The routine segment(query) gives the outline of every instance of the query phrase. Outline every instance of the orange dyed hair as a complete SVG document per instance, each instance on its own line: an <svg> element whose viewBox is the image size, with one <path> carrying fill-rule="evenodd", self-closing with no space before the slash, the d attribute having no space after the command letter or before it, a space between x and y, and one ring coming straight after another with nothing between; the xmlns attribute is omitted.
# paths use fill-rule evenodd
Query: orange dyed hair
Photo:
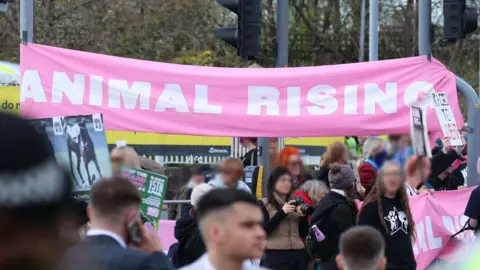
<svg viewBox="0 0 480 270"><path fill-rule="evenodd" d="M289 146L286 146L278 153L277 160L276 159L277 166L287 167L290 156L295 155L301 155L299 150L297 148Z"/></svg>

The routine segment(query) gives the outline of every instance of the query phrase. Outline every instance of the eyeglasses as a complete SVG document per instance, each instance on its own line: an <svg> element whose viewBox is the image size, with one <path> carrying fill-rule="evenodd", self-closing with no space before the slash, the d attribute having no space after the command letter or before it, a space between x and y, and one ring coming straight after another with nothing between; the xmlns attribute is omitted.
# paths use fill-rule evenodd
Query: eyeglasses
<svg viewBox="0 0 480 270"><path fill-rule="evenodd" d="M302 161L300 160L296 161L292 161L288 163L288 166L293 166L291 167L298 166L302 166Z"/></svg>

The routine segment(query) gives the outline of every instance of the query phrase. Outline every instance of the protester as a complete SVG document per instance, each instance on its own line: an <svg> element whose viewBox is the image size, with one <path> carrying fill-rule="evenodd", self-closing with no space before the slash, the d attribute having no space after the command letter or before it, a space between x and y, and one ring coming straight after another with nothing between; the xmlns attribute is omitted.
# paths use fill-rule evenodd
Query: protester
<svg viewBox="0 0 480 270"><path fill-rule="evenodd" d="M251 260L261 258L264 250L264 245L265 233L262 227L262 213L254 196L244 191L224 188L225 189L215 189L202 196L196 205L195 209L199 224L200 231L207 248L207 253L191 264L180 269L182 270L217 269L221 270L226 269L259 270L264 269L254 266Z"/></svg>
<svg viewBox="0 0 480 270"><path fill-rule="evenodd" d="M190 172L191 176L187 184L181 187L178 191L173 200L189 200L191 194L194 187L201 184L205 182L205 175L206 171L204 166L195 165L190 168ZM168 220L178 220L182 216L188 216L189 211L191 207L185 207L181 204L173 204L168 206Z"/></svg>
<svg viewBox="0 0 480 270"><path fill-rule="evenodd" d="M240 137L239 140L240 144L244 147L248 149L248 151L242 158L242 162L244 167L249 166L257 166L258 162L257 161L258 157L257 144L257 138L253 137Z"/></svg>
<svg viewBox="0 0 480 270"><path fill-rule="evenodd" d="M143 170L145 170L153 172L159 174L165 175L165 169L162 165L155 161L147 157L138 157L139 159L140 165Z"/></svg>
<svg viewBox="0 0 480 270"><path fill-rule="evenodd" d="M123 147L118 147L113 149L111 153L111 161L112 171L114 175L119 174L120 174L120 170L122 166L130 167L133 168L137 169L141 169L141 166L140 161L136 152L133 148L126 146L121 146Z"/></svg>
<svg viewBox="0 0 480 270"><path fill-rule="evenodd" d="M378 169L383 165L383 163L386 159L387 154L385 149L386 145L385 141L379 137L370 137L364 142L363 148L364 158L359 161L358 167L358 171L359 179L361 184L365 189L365 194L366 196L374 185L377 174Z"/></svg>
<svg viewBox="0 0 480 270"><path fill-rule="evenodd" d="M306 175L304 175L303 163L301 157L300 151L296 147L286 146L278 153L277 162L276 161L277 166L280 166L288 169L292 175L293 179L294 187L298 187L302 185L305 181Z"/></svg>
<svg viewBox="0 0 480 270"><path fill-rule="evenodd" d="M345 136L344 142L349 152L351 160L352 159L357 159L361 157L362 153L362 149L359 144L359 140L357 136Z"/></svg>
<svg viewBox="0 0 480 270"><path fill-rule="evenodd" d="M229 187L251 193L251 191L247 184L242 180L244 176L243 164L240 159L234 158L229 158L221 162L218 168L218 172L213 180L208 183L209 184L216 188L225 188Z"/></svg>
<svg viewBox="0 0 480 270"><path fill-rule="evenodd" d="M308 230L308 222L296 201L292 198L293 177L287 168L281 167L277 167L272 172L268 180L267 197L260 200L260 204L263 212L264 220L264 228L267 235L267 241L264 259L264 266L277 270L306 270L308 266L308 255L305 250L305 246L302 240L307 234Z"/></svg>
<svg viewBox="0 0 480 270"><path fill-rule="evenodd" d="M329 192L329 187L328 189L327 185L322 182L314 180L311 180L307 181L294 192L293 195L294 197L298 197L302 199L306 204L310 206L314 206L319 203L322 198Z"/></svg>
<svg viewBox="0 0 480 270"><path fill-rule="evenodd" d="M214 188L210 185L203 183L194 187L191 196L191 203L192 207L190 211L190 215L187 217L183 217L176 221L174 232L175 237L178 241L172 260L173 265L178 268L188 265L194 262L206 252L206 248L198 227L196 208L198 207L199 200L206 194Z"/></svg>
<svg viewBox="0 0 480 270"><path fill-rule="evenodd" d="M430 160L426 157L420 157L415 155L410 157L407 161L405 169L406 179L405 187L407 192L407 196L414 196L428 192L430 192L424 185L427 178L431 172L431 165Z"/></svg>
<svg viewBox="0 0 480 270"><path fill-rule="evenodd" d="M74 234L73 230L79 230L74 226L65 226L67 223L76 223L76 219L72 221L68 220L75 217L69 214L76 210L71 208L76 202L71 198L72 184L72 177L56 163L53 149L47 137L38 133L35 127L26 120L12 114L0 112L0 223L0 269L5 270L31 269L46 270L51 270L55 268L63 254L65 247L64 236Z"/></svg>
<svg viewBox="0 0 480 270"><path fill-rule="evenodd" d="M464 212L465 213L463 214L469 218L467 223L465 226L478 232L480 226L478 226L478 222L480 219L480 186L477 186L471 193L466 207ZM480 157L477 162L477 174L480 175Z"/></svg>
<svg viewBox="0 0 480 270"><path fill-rule="evenodd" d="M156 233L146 230L139 216L142 199L138 190L129 180L121 177L101 180L94 184L91 191L91 201L88 207L91 227L82 243L69 250L62 269L75 270L96 269L158 269L167 270L174 269L163 251L160 240ZM128 244L136 246L138 250L128 248ZM135 237L139 237L139 243L134 242Z"/></svg>
<svg viewBox="0 0 480 270"><path fill-rule="evenodd" d="M363 149L365 141L369 138L371 137L369 136L357 136L358 141L358 145L362 150L363 154L364 153Z"/></svg>
<svg viewBox="0 0 480 270"><path fill-rule="evenodd" d="M368 226L360 226L351 228L342 234L340 238L340 253L336 258L338 268L342 270L382 270L386 269L386 260L384 256L385 248L385 242L382 235L376 230Z"/></svg>
<svg viewBox="0 0 480 270"><path fill-rule="evenodd" d="M375 185L365 199L359 212L358 221L358 225L368 225L380 231L384 236L386 244L385 253L387 261L387 269L416 269L416 263L413 251L412 242L415 238L414 226L415 226L411 212L407 191L404 186L404 176L401 168L399 164L393 161L387 161L379 172L378 178Z"/></svg>
<svg viewBox="0 0 480 270"><path fill-rule="evenodd" d="M329 170L329 166L334 163L344 164L348 164L349 156L348 150L344 143L340 142L335 142L328 145L326 153L322 157L320 168L315 177L317 179L321 181L327 185L327 187L330 187L328 177Z"/></svg>
<svg viewBox="0 0 480 270"><path fill-rule="evenodd" d="M387 146L388 150L388 158L386 159L392 160L400 164L403 169L409 156L413 155L413 149L411 145L412 144L410 135L390 135L389 138L389 146Z"/></svg>
<svg viewBox="0 0 480 270"><path fill-rule="evenodd" d="M311 221L311 226L316 225L321 232L325 235L325 240L316 245L311 253L315 259L320 259L320 266L321 270L337 269L335 257L339 254L339 243L340 235L351 227L355 225L356 221L357 209L354 199L356 195L356 189L354 184L355 180L354 172L350 166L341 164L332 164L330 167L329 178L331 190L320 202L312 216Z"/></svg>

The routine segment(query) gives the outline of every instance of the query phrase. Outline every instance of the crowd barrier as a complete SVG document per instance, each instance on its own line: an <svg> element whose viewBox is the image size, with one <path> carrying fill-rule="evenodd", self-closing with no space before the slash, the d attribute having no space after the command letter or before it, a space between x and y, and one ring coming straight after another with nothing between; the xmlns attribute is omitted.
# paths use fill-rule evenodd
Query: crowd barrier
<svg viewBox="0 0 480 270"><path fill-rule="evenodd" d="M471 192L474 188L468 188L463 190L453 191L445 191L411 197L410 202L413 218L415 222L416 234L416 240L414 246L414 251L417 264L417 269L426 269L435 259L448 260L453 260L454 256L451 256L456 248L463 244L471 242L475 237L473 231L468 231L458 234L455 238L450 239L452 235L461 230L468 218L463 214ZM175 221L167 220L160 220L157 233L162 240L163 247L167 250L176 240L174 236L174 231Z"/></svg>

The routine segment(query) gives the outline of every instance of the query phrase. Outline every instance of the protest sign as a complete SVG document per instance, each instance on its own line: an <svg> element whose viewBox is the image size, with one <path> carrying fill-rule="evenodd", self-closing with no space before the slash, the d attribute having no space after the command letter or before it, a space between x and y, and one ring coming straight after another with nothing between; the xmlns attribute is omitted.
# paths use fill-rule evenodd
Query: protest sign
<svg viewBox="0 0 480 270"><path fill-rule="evenodd" d="M424 112L420 107L416 107L412 106L411 109L411 135L413 146L414 154L421 156L426 156L431 157L431 153L429 145L429 140L427 132L427 125L426 116Z"/></svg>
<svg viewBox="0 0 480 270"><path fill-rule="evenodd" d="M91 187L95 182L102 178L111 176L111 167L108 147L105 134L103 127L101 115L76 115L78 116L58 117L31 120L31 122L41 134L48 137L50 141L58 163L67 168L72 175L73 179L73 188L76 199L88 200Z"/></svg>
<svg viewBox="0 0 480 270"><path fill-rule="evenodd" d="M409 107L421 101L428 101L426 113L429 117L429 131L441 131L433 109L430 93L440 89L447 93L458 124L463 124L458 102L455 75L433 57L430 62L426 56L360 63L313 67L285 68L233 68L203 67L153 62L77 51L29 43L21 46L21 113L27 116L52 117L59 111L69 114L88 114L100 112L107 120L105 128L109 130L192 135L254 137L293 137L366 136L388 134L405 134L409 132Z"/></svg>
<svg viewBox="0 0 480 270"><path fill-rule="evenodd" d="M432 93L433 102L440 125L444 136L450 138L450 142L452 146L462 146L462 141L460 132L455 120L454 115L449 102L448 97L446 93L440 92L442 93Z"/></svg>
<svg viewBox="0 0 480 270"><path fill-rule="evenodd" d="M162 206L167 186L168 177L164 175L159 174L144 170L137 169L126 167L122 167L121 170L122 175L126 177L138 188L140 192L142 197L142 201L141 208L143 214L147 221L153 224L157 223L160 216L162 210Z"/></svg>

